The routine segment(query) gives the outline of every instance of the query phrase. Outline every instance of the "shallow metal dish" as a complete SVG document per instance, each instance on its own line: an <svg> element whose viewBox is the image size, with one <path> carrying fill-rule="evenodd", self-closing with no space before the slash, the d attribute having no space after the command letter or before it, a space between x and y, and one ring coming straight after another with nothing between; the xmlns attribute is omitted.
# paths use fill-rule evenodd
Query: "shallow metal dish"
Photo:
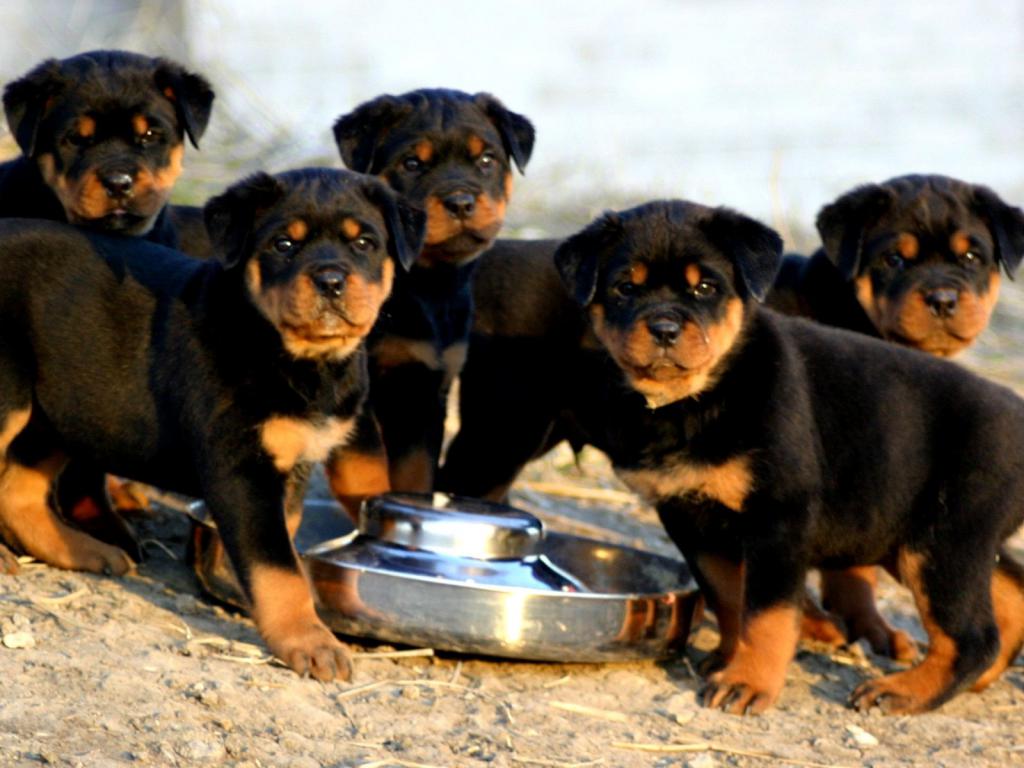
<svg viewBox="0 0 1024 768"><path fill-rule="evenodd" d="M343 634L438 649L534 660L589 662L663 657L682 646L702 604L684 562L633 549L556 532L546 532L536 517L511 507L444 495L390 494L370 500L363 508L357 530L337 504L308 500L296 540L320 600L320 614L332 629ZM205 589L219 599L238 605L241 601L217 534L201 506L192 514L200 523L194 539L195 568Z"/></svg>

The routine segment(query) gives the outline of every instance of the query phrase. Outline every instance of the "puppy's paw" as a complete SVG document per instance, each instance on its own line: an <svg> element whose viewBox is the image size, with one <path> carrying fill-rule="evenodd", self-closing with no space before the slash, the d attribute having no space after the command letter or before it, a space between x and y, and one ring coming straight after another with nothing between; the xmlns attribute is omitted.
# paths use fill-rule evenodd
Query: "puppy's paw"
<svg viewBox="0 0 1024 768"><path fill-rule="evenodd" d="M858 711L865 712L876 707L886 714L909 714L923 712L934 708L933 702L940 692L934 685L924 685L927 681L913 669L908 671L882 677L867 681L858 686L850 696L849 705Z"/></svg>
<svg viewBox="0 0 1024 768"><path fill-rule="evenodd" d="M755 715L763 713L773 705L779 694L779 686L747 678L728 667L711 675L698 695L704 706L732 714L745 715Z"/></svg>
<svg viewBox="0 0 1024 768"><path fill-rule="evenodd" d="M84 571L107 575L121 576L134 571L135 565L125 551L118 547L106 544L86 534L76 531L69 531L64 538L62 546L36 554L37 558L55 567L71 570Z"/></svg>
<svg viewBox="0 0 1024 768"><path fill-rule="evenodd" d="M350 680L352 675L351 653L323 623L317 622L294 628L292 632L280 637L266 639L270 650L290 668L302 677L310 676L322 682L330 681L335 679Z"/></svg>

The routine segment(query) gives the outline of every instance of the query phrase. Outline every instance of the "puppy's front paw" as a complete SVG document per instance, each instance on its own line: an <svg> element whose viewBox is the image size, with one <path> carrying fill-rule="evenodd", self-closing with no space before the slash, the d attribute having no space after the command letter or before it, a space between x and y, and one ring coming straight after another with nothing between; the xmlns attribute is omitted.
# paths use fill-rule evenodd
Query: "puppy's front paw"
<svg viewBox="0 0 1024 768"><path fill-rule="evenodd" d="M338 640L326 626L319 622L297 627L288 634L275 638L266 638L271 652L302 677L310 676L322 683L336 679L349 680L352 674L351 654L346 646Z"/></svg>
<svg viewBox="0 0 1024 768"><path fill-rule="evenodd" d="M778 697L779 687L749 678L728 667L711 675L699 694L702 705L716 709L732 714L746 714L755 715L760 714L770 708Z"/></svg>

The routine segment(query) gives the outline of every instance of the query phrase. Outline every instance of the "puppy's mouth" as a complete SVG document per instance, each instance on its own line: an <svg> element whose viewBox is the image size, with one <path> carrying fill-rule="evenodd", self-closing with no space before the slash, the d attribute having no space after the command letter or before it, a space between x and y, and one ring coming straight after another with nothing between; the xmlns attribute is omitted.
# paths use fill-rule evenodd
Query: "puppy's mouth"
<svg viewBox="0 0 1024 768"><path fill-rule="evenodd" d="M500 229L500 224L480 230L466 228L463 224L459 232L448 238L439 242L425 245L418 260L421 265L428 266L434 263L444 263L456 265L466 264L476 258L491 246Z"/></svg>
<svg viewBox="0 0 1024 768"><path fill-rule="evenodd" d="M65 210L70 223L94 230L136 235L145 234L152 227L159 209L152 211L141 210L127 201L109 206L104 212L98 215L72 209Z"/></svg>
<svg viewBox="0 0 1024 768"><path fill-rule="evenodd" d="M978 334L970 335L962 335L948 328L942 328L922 338L913 338L896 330L886 335L888 339L902 345L933 355L941 357L952 357L968 347L976 340Z"/></svg>
<svg viewBox="0 0 1024 768"><path fill-rule="evenodd" d="M93 222L94 226L113 231L130 231L143 226L149 221L150 217L137 214L130 211L126 208L118 207L105 216L101 217Z"/></svg>
<svg viewBox="0 0 1024 768"><path fill-rule="evenodd" d="M664 350L661 356L645 364L627 363L623 366L632 378L656 381L669 381L690 374L695 366L689 366L671 359Z"/></svg>
<svg viewBox="0 0 1024 768"><path fill-rule="evenodd" d="M344 321L325 321L321 318L314 322L283 321L279 327L284 346L291 354L301 358L317 358L339 360L351 354L364 339L371 326L359 326L350 324Z"/></svg>

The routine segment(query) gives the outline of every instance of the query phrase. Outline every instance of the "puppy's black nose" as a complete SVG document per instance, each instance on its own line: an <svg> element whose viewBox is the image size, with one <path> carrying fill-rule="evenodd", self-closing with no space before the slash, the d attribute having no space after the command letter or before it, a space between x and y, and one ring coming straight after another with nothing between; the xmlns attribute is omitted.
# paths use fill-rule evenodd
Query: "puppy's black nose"
<svg viewBox="0 0 1024 768"><path fill-rule="evenodd" d="M313 283L321 294L329 298L336 298L343 294L347 273L344 269L334 266L320 268L312 276Z"/></svg>
<svg viewBox="0 0 1024 768"><path fill-rule="evenodd" d="M666 317L656 317L647 321L647 327L656 343L662 346L670 346L676 343L679 337L682 326L677 320Z"/></svg>
<svg viewBox="0 0 1024 768"><path fill-rule="evenodd" d="M459 191L448 195L443 198L442 202L449 214L458 219L467 219L471 217L475 210L475 198L471 193Z"/></svg>
<svg viewBox="0 0 1024 768"><path fill-rule="evenodd" d="M109 197L125 197L131 195L134 182L133 175L122 171L104 173L100 176L100 180Z"/></svg>
<svg viewBox="0 0 1024 768"><path fill-rule="evenodd" d="M958 290L950 288L940 288L931 290L924 293L924 301L933 315L940 317L950 317L955 314L958 301Z"/></svg>

